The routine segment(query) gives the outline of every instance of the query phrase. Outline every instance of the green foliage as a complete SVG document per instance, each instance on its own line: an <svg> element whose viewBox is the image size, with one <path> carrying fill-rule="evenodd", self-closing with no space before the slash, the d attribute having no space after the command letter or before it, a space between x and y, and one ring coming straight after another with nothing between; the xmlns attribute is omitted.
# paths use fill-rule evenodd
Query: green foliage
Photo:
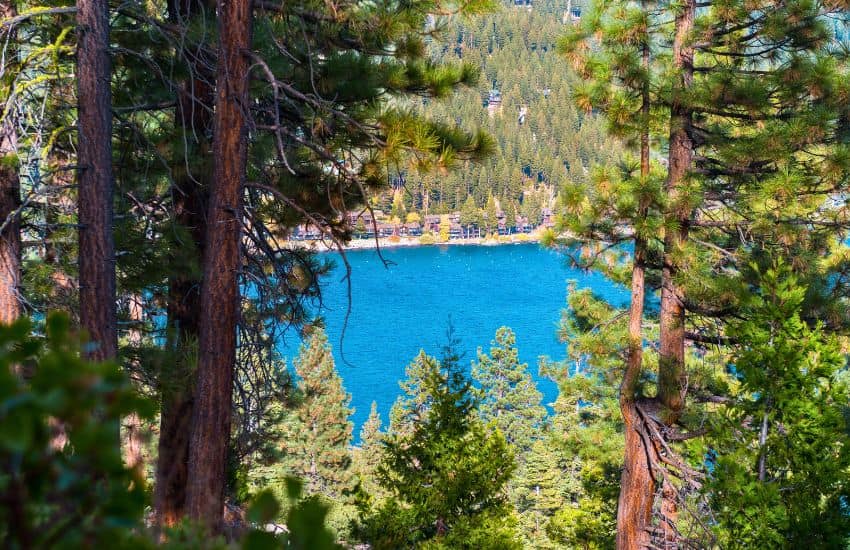
<svg viewBox="0 0 850 550"><path fill-rule="evenodd" d="M95 364L80 358L78 341L70 335L68 316L53 314L46 321L44 337L32 335L33 325L24 318L9 326L0 326L0 404L0 491L4 504L0 509L0 534L8 548L105 546L118 547L139 543L133 528L139 526L146 501L144 480L124 467L119 447L118 428L121 419L134 412L149 417L153 411L150 403L138 396L126 377L114 363ZM26 379L15 372L26 373Z"/></svg>
<svg viewBox="0 0 850 550"><path fill-rule="evenodd" d="M330 346L323 330L317 328L303 347L294 363L295 372L299 379L296 386L295 403L285 422L282 432L280 442L284 458L284 471L305 480L307 494L322 494L332 498L338 498L351 487L350 456L348 449L352 434L350 399L336 370Z"/></svg>
<svg viewBox="0 0 850 550"><path fill-rule="evenodd" d="M280 520L289 512L289 477L302 479L307 497L329 508L328 525L340 536L344 535L354 513L348 495L355 487L356 481L349 447L352 434L351 411L349 407L350 395L345 392L335 366L326 334L319 328L315 328L294 362L294 369L298 379L294 390L273 403L265 418L268 423L266 449L252 457L256 463L250 465L247 475L252 490L269 490L283 502Z"/></svg>
<svg viewBox="0 0 850 550"><path fill-rule="evenodd" d="M550 519L545 525L546 536L556 547L605 548L613 546L616 527L617 502L624 449L623 428L618 399L618 389L623 370L626 338L626 327L621 312L587 289L576 290L571 286L568 292L568 308L563 312L559 332L560 339L567 344L567 359L564 363L544 365L541 370L558 384L559 394L554 406L553 429L545 447L554 450L558 459L557 465L561 474L562 505L549 513ZM652 386L644 379L647 391Z"/></svg>
<svg viewBox="0 0 850 550"><path fill-rule="evenodd" d="M586 181L585 171L597 163L607 164L618 157L623 146L606 137L602 118L582 112L573 105L570 95L576 76L565 68L555 49L557 38L564 28L561 21L567 3L557 0L536 0L531 11L504 1L498 13L440 21L437 26L439 40L429 40L426 45L431 56L442 61L461 62L480 67L481 76L468 88L459 90L451 102L424 100L413 105L417 112L450 125L483 129L493 136L495 154L481 162L463 164L463 169L434 175L415 168L407 171L407 186L413 209L438 214L462 210L470 196L479 208L484 208L491 193L508 217L511 226L516 207L525 202L526 190L540 190L528 205L536 215L538 208L551 207L551 203L539 204L545 193L547 198L564 183ZM501 104L490 111L486 104L493 89L500 93ZM525 121L520 123L519 116L522 106L527 110Z"/></svg>
<svg viewBox="0 0 850 550"><path fill-rule="evenodd" d="M535 441L522 458L522 462L515 477L510 481L510 495L519 516L519 521L524 547L535 548L558 548L557 538L551 537L547 531L554 514L568 504L573 495L578 493L578 480L570 458L562 450L555 435L550 432Z"/></svg>
<svg viewBox="0 0 850 550"><path fill-rule="evenodd" d="M528 372L527 365L519 362L515 334L507 327L501 327L497 331L489 354L484 354L479 347L478 360L472 367L472 378L479 386L477 393L479 414L485 423L493 423L501 432L509 443L516 449L520 462L535 440L540 438L546 423L547 412L541 403L542 395Z"/></svg>
<svg viewBox="0 0 850 550"><path fill-rule="evenodd" d="M247 550L285 549L290 550L340 550L344 547L337 543L335 533L325 526L330 508L315 497L302 498L302 482L296 478L287 476L286 483L287 512L284 517L285 532L279 535L256 529L249 531L242 540L242 549ZM280 503L270 491L263 491L255 497L248 511L247 519L255 525L264 526L276 520L280 514Z"/></svg>
<svg viewBox="0 0 850 550"><path fill-rule="evenodd" d="M475 401L469 381L459 368L457 358L449 347L442 362L421 353L408 369L408 380L401 385L407 395L396 405L390 433L385 437L383 457L378 469L378 483L391 495L378 505L363 510L362 536L377 549L406 547L437 548L518 548L514 520L504 487L514 471L513 455L508 444L498 431L489 431L474 415Z"/></svg>
<svg viewBox="0 0 850 550"><path fill-rule="evenodd" d="M377 477L378 467L382 459L384 435L381 431L381 419L377 409L377 404L373 401L369 416L361 428L360 437L360 446L353 451L352 464L352 469L358 479L362 492L372 498L380 498L384 496L384 492L377 483Z"/></svg>
<svg viewBox="0 0 850 550"><path fill-rule="evenodd" d="M742 344L734 351L731 361L737 383L734 405L725 414L710 448L714 464L708 491L715 508L718 535L723 548L761 547L790 548L808 545L825 548L843 547L847 543L850 521L845 509L850 480L850 452L846 416L848 389L842 375L846 368L846 359L836 338L825 333L821 325L809 326L801 319L801 309L807 290L787 268L781 264L760 274L760 286L746 304L744 321L737 324L735 332Z"/></svg>
<svg viewBox="0 0 850 550"><path fill-rule="evenodd" d="M482 421L497 428L514 450L517 457L518 469L508 484L510 498L518 514L520 526L528 544L539 548L545 543L543 529L549 516L563 504L564 494L558 456L543 443L547 438L547 412L541 403L542 397L525 364L519 363L515 334L508 328L503 326L497 330L489 355L478 349L478 361L472 365L472 376L479 386L476 391L479 398L478 411Z"/></svg>

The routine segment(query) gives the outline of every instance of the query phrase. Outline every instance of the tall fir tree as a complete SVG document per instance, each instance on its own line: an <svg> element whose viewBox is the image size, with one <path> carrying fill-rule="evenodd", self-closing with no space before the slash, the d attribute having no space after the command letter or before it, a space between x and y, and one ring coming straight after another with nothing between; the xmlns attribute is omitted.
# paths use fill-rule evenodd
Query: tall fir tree
<svg viewBox="0 0 850 550"><path fill-rule="evenodd" d="M360 445L354 449L352 459L352 471L356 475L362 491L371 498L382 498L387 493L377 484L377 477L378 467L382 459L384 434L381 430L381 419L377 409L377 404L373 401L369 416L362 426L360 434Z"/></svg>
<svg viewBox="0 0 850 550"><path fill-rule="evenodd" d="M502 327L497 330L488 355L479 348L477 361L472 365L472 378L477 384L476 393L479 399L478 412L483 422L498 429L516 452L517 472L508 483L508 494L519 516L520 527L527 543L537 546L545 542L545 523L555 507L551 499L557 499L561 492L553 482L561 477L556 464L558 459L551 454L545 456L538 453L543 450L538 444L547 438L547 411L541 403L542 395L528 371L527 365L519 362L515 333L507 327ZM536 461L533 465L528 460Z"/></svg>
<svg viewBox="0 0 850 550"><path fill-rule="evenodd" d="M497 330L488 355L479 348L477 362L472 365L472 378L478 384L479 414L485 423L493 423L502 433L508 442L516 448L520 462L535 440L540 438L546 424L547 411L542 404L542 395L528 371L528 365L519 361L515 335L509 327L502 327Z"/></svg>
<svg viewBox="0 0 850 550"><path fill-rule="evenodd" d="M525 548L553 549L558 547L558 542L549 536L549 524L555 513L571 503L570 498L579 492L577 488L578 477L571 469L571 461L559 446L559 440L549 431L542 437L535 440L530 448L523 456L523 461L511 482L511 495L519 516L519 524Z"/></svg>
<svg viewBox="0 0 850 550"><path fill-rule="evenodd" d="M336 367L326 335L321 329L316 329L302 347L293 367L297 376L295 404L284 424L280 440L284 469L286 473L304 479L307 494L323 495L333 499L342 499L343 493L353 488L353 476L349 446L351 442L353 425L349 418L352 412L349 406L351 398L344 388Z"/></svg>

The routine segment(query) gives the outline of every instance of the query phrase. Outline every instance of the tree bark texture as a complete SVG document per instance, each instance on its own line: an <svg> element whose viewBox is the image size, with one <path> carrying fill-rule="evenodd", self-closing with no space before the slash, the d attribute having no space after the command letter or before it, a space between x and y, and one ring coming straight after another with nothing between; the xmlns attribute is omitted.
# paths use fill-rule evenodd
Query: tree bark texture
<svg viewBox="0 0 850 550"><path fill-rule="evenodd" d="M652 474L648 448L651 444L646 438L641 426L642 420L637 410L636 400L623 400L621 395L621 410L623 415L625 434L625 459L618 502L616 544L617 550L626 550L641 549L649 547L650 540L648 528L650 524L653 509L655 481Z"/></svg>
<svg viewBox="0 0 850 550"><path fill-rule="evenodd" d="M629 344L626 370L620 389L620 406L624 421L625 435L624 460L617 513L617 532L616 543L618 549L641 548L648 545L649 539L647 530L652 512L654 485L644 441L639 430L639 419L635 406L636 388L642 369L642 350L643 342L642 325L645 295L645 268L647 245L645 238L637 233L635 237L628 330ZM640 177L644 182L648 179L650 170L650 151L649 128L650 94L648 79L642 89L641 115L644 119L640 137ZM643 196L639 204L638 219L645 219L648 213L649 203ZM642 63L647 72L649 68L649 50L648 45L643 48Z"/></svg>
<svg viewBox="0 0 850 550"><path fill-rule="evenodd" d="M685 189L693 158L692 125L692 108L683 101L683 96L692 84L694 51L690 43L696 8L696 0L685 0L675 18L675 33L673 47L674 76L670 126L668 175L665 188L669 203L666 215L660 313L660 332L658 396L673 421L680 415L684 406L685 368L684 346L685 336L685 315L682 290L675 279L683 266L679 265L683 248L687 240L691 211Z"/></svg>
<svg viewBox="0 0 850 550"><path fill-rule="evenodd" d="M692 126L693 110L684 97L693 82L693 68L694 50L691 42L696 10L696 0L684 0L675 18L675 31L673 45L674 80L672 90L668 167L668 176L665 188L669 203L666 214L661 292L658 388L658 400L662 407L661 420L670 426L679 419L684 409L687 378L685 367L685 324L684 291L676 280L683 267L682 256L687 239L692 210L687 195L688 179L694 155L694 144L692 140ZM679 506L677 491L665 477L662 484L660 515L663 547L676 547L679 536L676 526Z"/></svg>
<svg viewBox="0 0 850 550"><path fill-rule="evenodd" d="M79 274L80 324L87 331L89 339L87 354L92 360L113 359L117 354L115 271L113 230L112 119L110 82L111 68L109 52L109 9L107 0L77 0L77 9L78 158Z"/></svg>
<svg viewBox="0 0 850 550"><path fill-rule="evenodd" d="M20 219L17 211L20 205L20 183L17 162L13 159L17 152L17 110L15 106L4 101L0 106L0 166L0 222L3 226L0 236L0 323L8 324L20 317L21 309L19 294L21 259ZM5 75L9 75L17 62L17 37L13 28L0 33L0 44L9 46L4 55L6 62ZM13 0L0 0L0 20L11 18L17 14ZM11 77L0 89L11 91ZM7 99L13 99L10 92Z"/></svg>
<svg viewBox="0 0 850 550"><path fill-rule="evenodd" d="M169 348L179 358L172 362L172 369L161 373L161 398L160 429L154 499L154 505L158 526L173 526L185 516L190 431L194 399L195 374L193 365L188 365L187 357L194 355L193 349L199 340L201 278L190 273L175 273L170 276L167 306ZM191 66L193 78L185 80L177 94L176 127L183 133L181 142L189 145L184 149L178 147L174 154L172 194L175 220L178 225L188 230L192 241L175 250L174 255L195 255L199 265L203 265L203 252L206 240L206 209L208 201L210 175L206 167L211 161L210 143L207 136L211 134L214 74L188 52L183 52ZM211 21L215 7L202 0L169 1L169 18L173 24L187 25L192 17L202 16L205 8ZM190 166L197 163L200 158L202 168L193 171Z"/></svg>
<svg viewBox="0 0 850 550"><path fill-rule="evenodd" d="M224 505L225 468L231 420L232 383L236 354L236 326L238 318L239 298L237 275L241 264L240 246L242 195L247 159L248 56L251 34L251 0L218 0L219 32L219 62L217 71L216 98L213 151L214 170L208 215L208 238L204 258L199 345L199 356L189 455L189 482L187 488L187 510L190 517L214 529L220 526Z"/></svg>

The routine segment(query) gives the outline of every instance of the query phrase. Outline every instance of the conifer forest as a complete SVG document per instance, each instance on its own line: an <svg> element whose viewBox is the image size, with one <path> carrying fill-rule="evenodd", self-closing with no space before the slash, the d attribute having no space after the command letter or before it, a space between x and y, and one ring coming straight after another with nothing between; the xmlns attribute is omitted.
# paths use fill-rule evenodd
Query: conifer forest
<svg viewBox="0 0 850 550"><path fill-rule="evenodd" d="M520 549L849 549L850 533L850 0L0 0L0 545L5 548L497 550ZM450 320L468 305L458 289L453 312L411 295L405 309L424 310L445 335L440 347L393 358L394 380L370 380L366 422L353 421L352 389L366 371L346 368L345 346L365 325L350 312L359 281L371 275L350 256L371 253L388 270L387 247L509 246L524 242L622 293L624 301L571 279L556 301L561 317L533 323L564 351L560 359L523 346L519 329L497 318L489 341L465 342L465 326ZM331 284L349 297L342 334L334 333L322 306ZM399 328L378 315L385 335L373 348L389 346ZM529 265L506 265L493 275L505 278ZM368 298L379 310L391 288ZM383 411L377 393L395 399ZM486 297L489 280L472 281Z"/></svg>

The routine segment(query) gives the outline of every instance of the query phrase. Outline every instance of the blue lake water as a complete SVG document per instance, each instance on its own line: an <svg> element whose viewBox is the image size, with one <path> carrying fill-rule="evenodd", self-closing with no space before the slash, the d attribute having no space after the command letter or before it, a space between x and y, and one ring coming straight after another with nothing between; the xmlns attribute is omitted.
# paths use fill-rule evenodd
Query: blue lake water
<svg viewBox="0 0 850 550"><path fill-rule="evenodd" d="M404 378L405 367L422 349L437 357L445 341L450 316L466 365L475 359L478 346L488 351L497 328L507 325L515 331L520 358L537 379L546 404L551 403L557 396L556 384L538 376L538 357L546 356L553 360L564 360L566 347L557 340L556 329L565 302L568 281L574 280L579 288L590 287L613 303L620 304L629 300L627 291L601 276L569 268L564 257L534 244L496 246L433 246L384 249L381 254L394 265L385 268L375 251L364 250L350 251L347 255L352 268L351 311L340 354L340 340L349 299L341 260L324 285L323 306L319 314L324 316L337 367L352 398L356 439L374 400L385 423L393 403L401 392L398 382ZM297 352L298 343L289 339L282 351L290 360Z"/></svg>

